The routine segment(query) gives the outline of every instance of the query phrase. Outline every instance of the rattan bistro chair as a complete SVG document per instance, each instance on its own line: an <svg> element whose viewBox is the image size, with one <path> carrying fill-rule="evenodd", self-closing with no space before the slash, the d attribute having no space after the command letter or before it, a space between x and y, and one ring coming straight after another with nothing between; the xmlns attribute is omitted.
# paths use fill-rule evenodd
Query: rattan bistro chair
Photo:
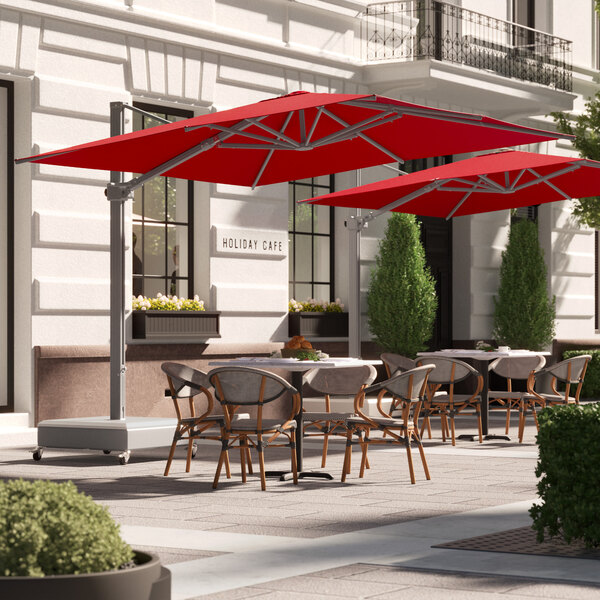
<svg viewBox="0 0 600 600"><path fill-rule="evenodd" d="M261 483L261 490L266 490L264 451L266 447L289 447L291 451L291 464L294 484L298 483L296 451L296 422L294 418L300 410L300 396L298 391L281 377L262 370L248 367L221 367L211 371L208 375L209 380L215 391L215 398L223 406L224 422L222 430L223 444L212 488L217 488L223 464L227 459L227 450L237 443L243 448L253 447L257 450L259 459ZM263 410L265 405L287 395L292 397L291 407L284 419L263 419ZM241 408L247 409L256 406L256 415L251 418L235 420L234 415ZM246 474L244 456L242 452L241 459L242 482L246 483Z"/></svg>
<svg viewBox="0 0 600 600"><path fill-rule="evenodd" d="M353 405L352 400L366 387L375 381L378 372L372 365L365 365L355 367L342 367L321 369L317 368L307 372L304 377L304 383L309 385L313 390L323 396L325 410L320 412L316 411L304 411L303 415L304 427L304 437L312 437L317 436L323 438L322 462L321 467L326 467L329 436L347 436L346 420L353 415ZM331 397L342 396L348 399L348 410L331 412Z"/></svg>
<svg viewBox="0 0 600 600"><path fill-rule="evenodd" d="M540 408L558 405L579 404L579 399L588 363L592 359L591 355L579 355L550 366L539 371L530 373L527 384L527 393L522 402L519 426L519 442L522 442L527 412L531 412L537 428L539 429L536 411ZM536 383L545 375L551 378L550 384L552 393L545 393L535 389ZM558 383L564 385L564 392L558 389Z"/></svg>
<svg viewBox="0 0 600 600"><path fill-rule="evenodd" d="M490 363L488 369L490 373L495 373L505 380L506 390L488 390L489 410L506 410L505 434L509 434L511 411L517 410L521 416L521 407L523 398L527 395L526 388L527 379L532 371L538 371L544 367L546 363L544 356L536 356L510 357L500 357ZM522 382L523 390L513 390L514 382Z"/></svg>
<svg viewBox="0 0 600 600"><path fill-rule="evenodd" d="M170 362L166 362L161 365L162 371L166 374L170 392L177 418L177 423L164 474L168 476L177 443L183 440L188 442L187 451L186 472L190 471L191 458L195 453L195 441L201 439L221 440L221 428L223 424L223 416L212 414L214 405L213 396L210 390L211 386L207 375L203 372L183 364ZM204 395L206 406L200 416L196 414L196 401L199 395ZM227 477L230 477L229 461L226 456L226 467ZM188 400L186 407L179 402L183 400Z"/></svg>
<svg viewBox="0 0 600 600"><path fill-rule="evenodd" d="M385 381L366 387L355 399L355 411L357 416L347 419L348 432L346 449L341 479L343 483L350 469L351 451L353 445L361 445L362 457L359 477L363 478L367 460L367 450L370 445L403 445L406 450L411 483L415 484L415 477L412 458L411 445L413 441L417 444L426 478L430 480L430 476L422 444L416 424L424 395L428 376L436 366L424 365L395 375ZM383 409L383 398L387 394L394 398L402 399L401 415L395 418ZM362 411L366 393L377 393L377 407L381 416L369 416ZM387 437L371 437L372 431L381 431Z"/></svg>
<svg viewBox="0 0 600 600"><path fill-rule="evenodd" d="M419 361L419 365L424 363L435 365L436 369L428 379L427 396L423 411L423 422L421 428L421 436L425 427L429 427L429 420L431 416L439 415L441 419L442 440L446 442L446 437L450 435L453 447L455 443L455 417L467 409L474 409L478 423L479 442L482 443L481 399L480 393L483 388L483 377L476 369L461 360L444 357L435 356L425 358ZM457 394L454 390L455 384L472 376L476 379L475 391L470 394ZM446 387L445 391L441 391L442 386ZM448 418L450 422L450 429L448 429Z"/></svg>

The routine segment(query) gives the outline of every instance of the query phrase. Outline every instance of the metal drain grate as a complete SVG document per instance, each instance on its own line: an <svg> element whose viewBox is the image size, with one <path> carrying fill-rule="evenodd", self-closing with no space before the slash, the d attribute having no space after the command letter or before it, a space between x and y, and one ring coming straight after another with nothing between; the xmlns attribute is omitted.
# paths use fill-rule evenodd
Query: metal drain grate
<svg viewBox="0 0 600 600"><path fill-rule="evenodd" d="M578 541L568 544L560 539L547 539L542 543L537 543L536 538L536 533L530 526L524 527L440 544L431 547L438 548L467 550L491 552L499 552L538 555L589 559L600 560L600 550L587 549L583 543Z"/></svg>

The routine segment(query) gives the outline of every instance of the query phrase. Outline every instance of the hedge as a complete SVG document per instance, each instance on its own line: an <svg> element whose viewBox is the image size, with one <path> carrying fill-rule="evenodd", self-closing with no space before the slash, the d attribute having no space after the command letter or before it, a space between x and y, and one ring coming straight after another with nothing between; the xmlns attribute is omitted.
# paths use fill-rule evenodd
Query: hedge
<svg viewBox="0 0 600 600"><path fill-rule="evenodd" d="M546 408L540 411L538 416L539 428L537 439L539 450L539 458L536 468L536 476L540 478L537 487L542 504L534 504L529 512L533 520L533 528L537 533L538 542L542 542L546 534L552 537L559 536L568 543L577 540L583 541L588 548L600 547L600 504L598 497L600 486L600 403L591 403L586 405L569 405Z"/></svg>
<svg viewBox="0 0 600 600"><path fill-rule="evenodd" d="M581 399L590 398L600 398L600 350L593 350L588 349L584 350L569 350L563 352L563 360L588 353L592 357L587 366L585 377L580 396Z"/></svg>

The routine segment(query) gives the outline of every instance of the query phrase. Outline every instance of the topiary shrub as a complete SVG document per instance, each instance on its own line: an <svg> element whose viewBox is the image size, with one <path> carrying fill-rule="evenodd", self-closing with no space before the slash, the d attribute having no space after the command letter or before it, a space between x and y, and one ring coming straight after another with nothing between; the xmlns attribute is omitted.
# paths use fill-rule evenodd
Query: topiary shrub
<svg viewBox="0 0 600 600"><path fill-rule="evenodd" d="M580 398L600 398L600 350L586 350L571 350L563 352L563 360L588 353L592 357L587 366L584 380L581 391Z"/></svg>
<svg viewBox="0 0 600 600"><path fill-rule="evenodd" d="M61 575L99 572L117 569L133 559L133 551L120 537L119 528L105 508L95 503L89 496L79 492L72 482L58 483L47 481L35 481L13 480L0 483L0 576L32 576Z"/></svg>
<svg viewBox="0 0 600 600"><path fill-rule="evenodd" d="M538 416L539 428L537 439L539 450L539 458L536 468L536 476L540 477L537 487L542 504L534 504L530 511L538 541L543 542L546 533L551 537L560 536L568 543L575 540L582 540L587 547L600 547L600 504L597 499L600 488L600 402L594 404L557 406L541 410Z"/></svg>
<svg viewBox="0 0 600 600"><path fill-rule="evenodd" d="M508 243L502 255L498 296L494 298L494 322L492 335L500 345L532 350L542 350L552 342L555 329L555 297L549 298L547 290L547 272L542 250L539 244L537 226L535 222L527 220L520 220L511 225Z"/></svg>
<svg viewBox="0 0 600 600"><path fill-rule="evenodd" d="M411 357L415 357L418 351L426 350L426 343L432 336L437 307L435 283L425 259L425 254L420 238L420 225L413 214L393 213L389 218L384 238L380 242L375 268L372 273L368 295L368 315L369 327L375 341L386 351Z"/></svg>

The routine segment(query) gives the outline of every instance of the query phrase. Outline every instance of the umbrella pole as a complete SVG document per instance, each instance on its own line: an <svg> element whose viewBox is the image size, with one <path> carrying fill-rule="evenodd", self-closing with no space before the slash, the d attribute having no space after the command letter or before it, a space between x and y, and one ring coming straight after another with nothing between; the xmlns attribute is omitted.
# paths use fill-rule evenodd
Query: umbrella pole
<svg viewBox="0 0 600 600"><path fill-rule="evenodd" d="M125 198L110 199L110 420L124 419L126 398L125 382L125 239ZM124 129L123 118L124 108L122 102L112 102L110 106L110 132L112 136L121 135ZM123 180L123 172L111 171L110 176L110 184L120 184Z"/></svg>
<svg viewBox="0 0 600 600"><path fill-rule="evenodd" d="M348 305L349 332L348 345L348 356L355 358L361 358L361 316L360 281L360 233L363 225L360 216L360 209L356 209L356 214L350 217L346 222L349 238L349 252ZM356 170L356 185L360 187L361 181L361 175L360 170Z"/></svg>

